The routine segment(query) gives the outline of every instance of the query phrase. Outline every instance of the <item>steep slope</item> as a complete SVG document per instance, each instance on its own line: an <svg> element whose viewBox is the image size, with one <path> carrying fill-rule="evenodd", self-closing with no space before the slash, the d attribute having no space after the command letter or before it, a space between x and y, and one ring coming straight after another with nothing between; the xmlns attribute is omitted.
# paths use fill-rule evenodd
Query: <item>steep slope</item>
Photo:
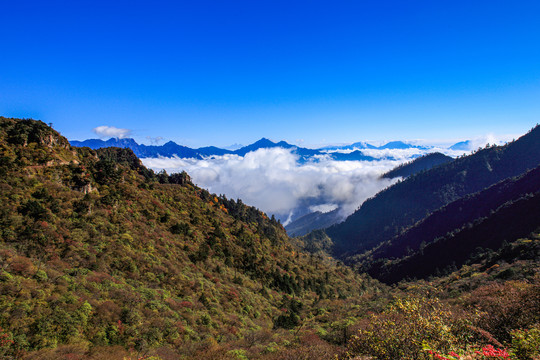
<svg viewBox="0 0 540 360"><path fill-rule="evenodd" d="M495 146L483 149L469 156L460 158L448 163L410 177L381 192L367 201L343 223L328 228L327 232L334 242L336 254L342 256L347 253L367 250L397 235L407 227L422 219L438 208L469 194L479 191L509 177L517 176L540 165L540 127L537 126L519 139L504 146Z"/></svg>
<svg viewBox="0 0 540 360"><path fill-rule="evenodd" d="M290 244L281 225L256 209L235 201L213 195L193 185L186 174L155 174L143 166L129 149L109 148L96 151L86 148L72 148L64 137L40 121L0 118L0 251L0 327L15 342L9 347L10 354L19 358L26 352L66 344L80 344L89 348L118 345L138 350L141 355L152 349L166 349L172 358L196 356L198 343L204 341L233 341L261 329L317 326L317 303L331 298L335 305L366 290L366 283L347 268L334 265L330 259L308 256Z"/></svg>
<svg viewBox="0 0 540 360"><path fill-rule="evenodd" d="M453 158L445 155L441 153L435 152L437 153L432 153L422 156L411 161L401 165L393 169L382 175L383 178L390 178L401 177L405 178L414 174L418 173L422 171L428 170L436 166L444 164L454 160Z"/></svg>
<svg viewBox="0 0 540 360"><path fill-rule="evenodd" d="M342 217L339 213L339 209L337 209L332 211L324 213L318 211L310 213L299 218L293 221L289 224L285 226L285 228L289 236L295 237L296 236L302 236L314 230L323 229L328 227L340 221Z"/></svg>
<svg viewBox="0 0 540 360"><path fill-rule="evenodd" d="M435 211L430 215L394 238L378 247L370 255L373 259L386 258L402 258L412 251L417 251L421 245L424 246L450 233L464 228L471 224L491 216L500 207L517 200L540 192L540 166L523 175L505 180L477 193L466 196L451 203ZM513 228L512 224L508 223L509 227Z"/></svg>
<svg viewBox="0 0 540 360"><path fill-rule="evenodd" d="M510 242L527 235L540 227L540 208L537 207L536 200L540 192L540 166L521 176L505 180L482 191L462 198L436 211L398 236L376 248L357 260L362 264L362 269L378 279L395 281L407 276L422 277L435 274L436 269L442 270L450 265L459 266L473 256L477 247L496 250L502 245L502 241ZM410 268L410 273L403 272L406 262ZM435 264L430 258L436 258Z"/></svg>
<svg viewBox="0 0 540 360"><path fill-rule="evenodd" d="M527 236L540 229L540 191L535 194L524 196L504 204L487 217L478 219L473 223L469 223L463 228L447 234L424 246L419 250L410 255L394 261L380 261L370 266L368 272L373 276L387 283L394 283L406 278L424 278L434 275L438 275L449 270L453 270L487 252L499 250L507 242L512 242ZM539 258L537 253L535 258Z"/></svg>

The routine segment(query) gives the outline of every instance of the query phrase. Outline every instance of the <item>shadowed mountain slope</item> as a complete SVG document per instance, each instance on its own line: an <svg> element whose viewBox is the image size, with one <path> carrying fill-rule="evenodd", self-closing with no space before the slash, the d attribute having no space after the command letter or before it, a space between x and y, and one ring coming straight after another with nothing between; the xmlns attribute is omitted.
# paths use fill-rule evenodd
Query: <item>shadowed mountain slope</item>
<svg viewBox="0 0 540 360"><path fill-rule="evenodd" d="M403 258L393 261L380 261L369 267L368 273L373 276L387 283L394 283L406 278L425 278L453 270L469 262L473 262L476 257L486 252L499 250L505 244L528 236L540 228L540 192L530 195L526 195L517 199L507 202L485 218L478 218L472 223L467 223L464 228L455 231L437 239L433 242L421 247L421 249ZM537 252L532 258L533 260L540 258Z"/></svg>
<svg viewBox="0 0 540 360"><path fill-rule="evenodd" d="M436 166L444 164L454 160L453 158L437 152L438 153L432 153L422 156L411 161L401 165L382 175L383 178L390 178L401 177L405 178L414 174L418 173L422 171L428 170Z"/></svg>
<svg viewBox="0 0 540 360"><path fill-rule="evenodd" d="M373 276L381 279L394 281L406 276L417 277L424 277L435 273L436 268L443 269L451 264L459 266L464 263L477 247L488 248L496 251L504 241L510 242L528 235L540 226L540 210L537 206L537 198L540 191L540 166L521 176L505 180L482 191L457 200L439 209L401 234L371 251L359 261L363 264L362 268ZM399 267L407 262L412 269L409 274ZM433 266L429 256L434 256L436 252L437 266ZM389 265L389 260L393 261L394 265ZM381 271L381 265L387 269ZM454 248L459 248L458 254Z"/></svg>

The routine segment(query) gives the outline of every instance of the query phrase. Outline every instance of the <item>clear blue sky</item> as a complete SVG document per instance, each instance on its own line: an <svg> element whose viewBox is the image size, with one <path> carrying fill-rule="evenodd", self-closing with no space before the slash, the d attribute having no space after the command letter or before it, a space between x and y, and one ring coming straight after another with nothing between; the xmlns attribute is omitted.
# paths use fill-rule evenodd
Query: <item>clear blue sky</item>
<svg viewBox="0 0 540 360"><path fill-rule="evenodd" d="M367 140L467 138L484 134L521 134L540 121L540 1L269 1L17 1L0 1L0 115L43 119L72 140L96 137L91 129L103 125L131 129L133 138L146 143L146 137L161 137L190 146L248 144L262 137L314 144Z"/></svg>

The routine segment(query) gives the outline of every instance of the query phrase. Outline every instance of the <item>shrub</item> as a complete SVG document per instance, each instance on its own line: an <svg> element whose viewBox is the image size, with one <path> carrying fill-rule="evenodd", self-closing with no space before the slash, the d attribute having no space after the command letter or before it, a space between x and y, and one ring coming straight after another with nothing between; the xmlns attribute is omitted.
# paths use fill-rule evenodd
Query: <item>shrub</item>
<svg viewBox="0 0 540 360"><path fill-rule="evenodd" d="M501 284L494 283L480 287L472 292L468 301L470 306L483 312L477 324L481 328L492 334L496 339L502 343L508 343L512 341L511 332L516 329L520 329L529 328L540 321L540 284L528 284L521 282L509 281Z"/></svg>
<svg viewBox="0 0 540 360"><path fill-rule="evenodd" d="M439 349L446 353L452 349L454 345L466 338L468 330L465 326L466 322L460 319L455 319L453 313L448 309L437 299L431 299L410 297L395 300L388 309L379 315L372 315L370 321L364 324L358 332L352 336L348 344L348 357L352 358L357 355L370 355L381 360L408 359L430 359L430 355L424 351L425 346L435 349Z"/></svg>
<svg viewBox="0 0 540 360"><path fill-rule="evenodd" d="M537 325L532 328L528 330L517 330L512 332L512 343L513 351L518 358L519 359L527 360L536 359L540 356L540 325Z"/></svg>

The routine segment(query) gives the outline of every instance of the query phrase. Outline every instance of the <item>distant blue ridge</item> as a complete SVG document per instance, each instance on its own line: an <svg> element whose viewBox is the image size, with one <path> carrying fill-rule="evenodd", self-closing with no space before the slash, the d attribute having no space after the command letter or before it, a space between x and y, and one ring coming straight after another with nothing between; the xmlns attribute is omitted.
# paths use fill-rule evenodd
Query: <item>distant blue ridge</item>
<svg viewBox="0 0 540 360"><path fill-rule="evenodd" d="M111 147L130 148L138 158L172 157L200 159L213 156L220 156L228 154L243 156L250 152L266 148L279 148L292 149L292 153L298 155L301 163L309 161L318 161L313 158L319 155L328 156L334 160L339 161L373 161L378 159L364 154L359 149L404 149L415 148L425 150L432 148L430 147L408 144L401 141L393 141L378 147L372 145L364 142L359 142L343 146L334 146L317 149L310 149L296 146L283 141L276 143L266 138L262 138L254 143L233 151L212 146L195 149L180 145L170 141L162 145L150 145L138 144L133 138L111 138L107 140L91 139L80 141L74 140L70 141L72 146L81 147L88 147L92 149L96 149L106 147ZM463 150L469 146L469 141L454 144L450 149L455 150ZM328 151L337 150L355 150L349 153L328 153ZM391 156L385 159L393 159Z"/></svg>
<svg viewBox="0 0 540 360"><path fill-rule="evenodd" d="M94 149L106 147L113 147L130 148L139 158L164 157L172 157L201 159L211 156L221 156L227 154L233 154L243 156L250 152L265 148L279 148L292 149L293 153L299 156L299 161L303 163L308 161L318 155L329 156L337 161L352 160L372 161L377 159L367 156L358 151L347 154L341 153L329 154L319 150L300 147L295 146L283 141L275 143L268 139L263 138L252 144L233 151L212 146L195 149L179 145L170 141L161 146L138 144L133 138L111 138L105 141L98 139L91 139L82 141L70 140L71 146L82 147L88 147Z"/></svg>

